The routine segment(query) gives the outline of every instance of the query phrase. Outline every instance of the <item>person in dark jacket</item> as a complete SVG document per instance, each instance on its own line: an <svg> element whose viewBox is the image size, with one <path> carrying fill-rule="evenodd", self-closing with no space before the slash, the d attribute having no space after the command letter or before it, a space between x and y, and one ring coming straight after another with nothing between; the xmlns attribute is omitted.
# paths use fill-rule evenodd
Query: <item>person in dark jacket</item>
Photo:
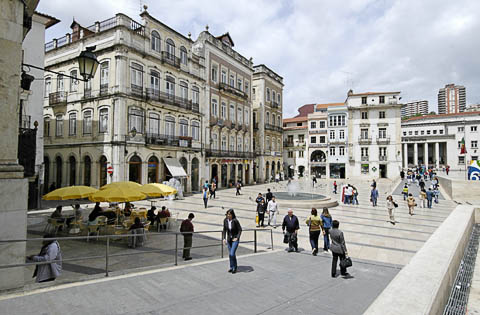
<svg viewBox="0 0 480 315"><path fill-rule="evenodd" d="M193 259L190 255L190 250L192 246L193 240L193 234L188 232L194 232L194 227L192 223L192 221L194 218L194 214L190 212L187 219L182 221L182 223L180 227L180 233L181 231L184 237L183 256L182 258L186 261Z"/></svg>
<svg viewBox="0 0 480 315"><path fill-rule="evenodd" d="M151 209L148 210L147 215L147 219L151 222L151 226L153 226L156 220L156 216L155 212L156 208L155 206L152 206Z"/></svg>
<svg viewBox="0 0 480 315"><path fill-rule="evenodd" d="M332 224L332 228L330 232L331 242L330 249L332 252L333 259L332 260L331 276L336 278L337 262L340 257L340 261L344 260L348 254L344 238L343 232L339 230L339 221L333 220ZM349 276L346 269L340 266L340 271L342 276Z"/></svg>
<svg viewBox="0 0 480 315"><path fill-rule="evenodd" d="M266 199L266 203L267 205L269 201L272 200L273 196L273 194L272 194L270 189L267 189Z"/></svg>
<svg viewBox="0 0 480 315"><path fill-rule="evenodd" d="M264 219L266 210L266 206L265 201L262 197L262 200L257 205L257 209L256 209L258 216L258 222L257 227L261 227L260 226L264 227Z"/></svg>
<svg viewBox="0 0 480 315"><path fill-rule="evenodd" d="M294 215L293 214L293 210L289 208L287 214L284 218L282 226L283 233L287 236L288 240L289 247L288 252L293 252L294 250L298 253L297 233L300 228L299 226L299 222L298 218Z"/></svg>
<svg viewBox="0 0 480 315"><path fill-rule="evenodd" d="M223 223L223 227L222 238L225 245L226 243L229 253L230 269L227 271L235 274L238 266L237 264L236 253L239 243L242 230L241 226L239 222L236 218L234 210L232 208L227 211L226 216Z"/></svg>

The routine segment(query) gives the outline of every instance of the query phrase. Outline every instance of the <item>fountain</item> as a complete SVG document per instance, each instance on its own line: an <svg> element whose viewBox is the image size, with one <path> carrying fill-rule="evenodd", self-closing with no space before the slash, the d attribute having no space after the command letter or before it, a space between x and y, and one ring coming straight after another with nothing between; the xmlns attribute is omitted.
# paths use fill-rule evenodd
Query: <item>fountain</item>
<svg viewBox="0 0 480 315"><path fill-rule="evenodd" d="M286 187L286 191L275 191L274 193L276 200L280 207L286 208L290 207L294 207L309 208L314 207L320 209L324 207L328 207L328 208L337 206L338 202L336 200L332 200L330 197L314 192L308 181L289 181Z"/></svg>

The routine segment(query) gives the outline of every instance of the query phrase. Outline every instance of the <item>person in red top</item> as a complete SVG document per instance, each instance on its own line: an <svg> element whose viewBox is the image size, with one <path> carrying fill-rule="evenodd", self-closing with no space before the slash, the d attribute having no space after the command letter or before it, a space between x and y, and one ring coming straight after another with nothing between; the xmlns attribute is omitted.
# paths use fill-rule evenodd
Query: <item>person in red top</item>
<svg viewBox="0 0 480 315"><path fill-rule="evenodd" d="M194 213L190 213L187 219L183 220L180 227L180 232L183 234L184 238L183 254L182 258L186 261L193 259L190 255L190 250L192 246L193 236L193 234L188 232L194 232L194 227L191 221L192 221L194 217Z"/></svg>

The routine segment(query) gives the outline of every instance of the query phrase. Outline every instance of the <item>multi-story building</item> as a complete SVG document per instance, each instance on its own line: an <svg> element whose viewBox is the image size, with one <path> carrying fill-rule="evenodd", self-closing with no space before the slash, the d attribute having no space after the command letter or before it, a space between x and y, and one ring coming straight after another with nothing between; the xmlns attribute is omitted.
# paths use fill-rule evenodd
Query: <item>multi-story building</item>
<svg viewBox="0 0 480 315"><path fill-rule="evenodd" d="M301 177L308 175L308 163L309 159L307 147L307 143L309 135L308 130L308 116L300 116L283 120L283 126L284 134L283 132L284 141L283 146L284 168L284 173L288 178Z"/></svg>
<svg viewBox="0 0 480 315"><path fill-rule="evenodd" d="M283 174L283 145L282 141L283 137L282 118L283 82L283 78L264 65L256 65L254 69L252 85L253 125L254 134L253 147L257 157L255 163L254 178L258 182L267 182L275 178L277 174Z"/></svg>
<svg viewBox="0 0 480 315"><path fill-rule="evenodd" d="M327 122L327 104L319 104L315 106L315 112L308 114L308 143L307 145L308 151L309 175L317 177L327 176L327 157L328 153L327 130L328 127Z"/></svg>
<svg viewBox="0 0 480 315"><path fill-rule="evenodd" d="M413 117L402 122L403 166L405 168L421 165L439 168L449 165L452 170L464 170L471 160L478 160L480 150L479 146L480 140L480 111L473 112L468 112L451 114L433 115L418 117ZM466 154L461 154L461 150L462 138L465 142Z"/></svg>
<svg viewBox="0 0 480 315"><path fill-rule="evenodd" d="M84 84L74 79L66 79L61 75L45 74L44 130L45 154L45 185L57 187L71 185L101 186L113 181L131 180L139 183L160 182L176 177L181 180L185 191L196 191L200 189L204 159L202 152L202 140L205 136L203 117L208 117L201 104L205 101L205 60L203 55L195 53L192 40L167 26L144 11L141 15L142 23L136 22L122 13L86 28L74 21L71 26L72 32L45 45L45 64L47 68L74 77L80 75L75 57L87 47L94 46L99 65L95 77Z"/></svg>
<svg viewBox="0 0 480 315"><path fill-rule="evenodd" d="M401 105L398 101L400 92L378 92L354 93L350 89L346 102L348 110L348 132L349 146L348 150L349 162L348 177L360 177L375 178L379 177L396 178L401 167Z"/></svg>
<svg viewBox="0 0 480 315"><path fill-rule="evenodd" d="M194 45L193 50L205 60L205 66L208 71L206 90L206 103L204 115L207 121L205 126L206 168L205 179L210 180L216 179L219 187L228 187L239 181L246 183L253 183L254 155L252 148L253 141L251 90L253 67L252 60L246 58L233 49L234 42L228 33L216 37L209 33L208 26L199 36Z"/></svg>
<svg viewBox="0 0 480 315"><path fill-rule="evenodd" d="M332 178L345 178L349 175L347 174L348 156L348 110L345 103L333 103L331 104L327 104L328 122L328 143L329 145L327 159L328 166L327 171L327 177Z"/></svg>
<svg viewBox="0 0 480 315"><path fill-rule="evenodd" d="M426 100L420 100L416 101L413 101L403 104L401 110L401 116L402 118L421 115L426 115L429 113L428 108L428 101Z"/></svg>
<svg viewBox="0 0 480 315"><path fill-rule="evenodd" d="M443 88L439 89L438 96L438 114L459 113L465 111L466 105L466 91L465 87L453 84L448 84Z"/></svg>

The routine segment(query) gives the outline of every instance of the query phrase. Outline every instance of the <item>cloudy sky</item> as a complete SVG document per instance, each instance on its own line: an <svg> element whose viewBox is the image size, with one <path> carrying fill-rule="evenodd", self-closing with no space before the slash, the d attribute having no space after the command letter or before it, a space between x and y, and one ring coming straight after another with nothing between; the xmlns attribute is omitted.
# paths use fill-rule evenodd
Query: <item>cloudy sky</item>
<svg viewBox="0 0 480 315"><path fill-rule="evenodd" d="M341 0L216 0L175 0L171 1L135 0L41 0L38 11L58 17L62 22L47 30L46 41L66 35L73 17L82 25L88 26L111 17L116 13L122 12L139 21L141 4L147 4L150 14L185 35L191 32L194 40L208 23L212 34L217 35L229 31L235 43L235 49L247 58L252 57L255 64L263 63L284 77L284 118L296 115L296 107L309 103L344 102L348 90L352 88L355 92L374 91L402 91L402 101L427 99L431 110L437 110L437 90L450 82L466 86L467 92L467 105L480 103L480 0Z"/></svg>

